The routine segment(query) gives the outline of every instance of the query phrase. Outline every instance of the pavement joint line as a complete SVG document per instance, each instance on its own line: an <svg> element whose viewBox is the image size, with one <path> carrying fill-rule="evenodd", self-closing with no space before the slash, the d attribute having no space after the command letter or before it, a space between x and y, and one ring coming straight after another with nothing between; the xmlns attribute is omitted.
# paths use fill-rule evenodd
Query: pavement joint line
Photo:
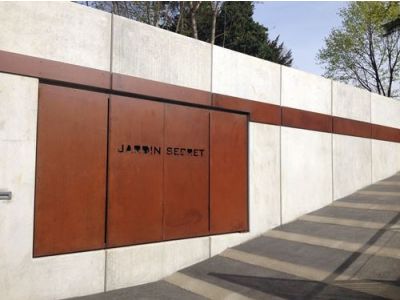
<svg viewBox="0 0 400 300"><path fill-rule="evenodd" d="M292 263L287 262L238 250L234 249L228 249L219 255L221 256L245 263L292 275L310 280L322 282L332 274L329 272L314 268ZM343 282L338 281L324 282L331 285L342 287L380 297L384 297L388 299L398 300L400 293L400 287L382 283L376 284L370 289L366 289L366 283L354 283L354 281L361 281L361 278L353 277L353 281Z"/></svg>
<svg viewBox="0 0 400 300"><path fill-rule="evenodd" d="M165 281L178 287L196 294L211 300L227 299L232 300L248 300L252 299L245 296L241 294L235 292L204 281L187 275L180 272L177 272L163 279Z"/></svg>
<svg viewBox="0 0 400 300"><path fill-rule="evenodd" d="M369 229L381 229L383 228L388 224L384 223L366 221L362 221L351 219L328 217L313 215L305 215L301 217L296 220L318 223L336 225L346 226L353 227L357 227Z"/></svg>
<svg viewBox="0 0 400 300"><path fill-rule="evenodd" d="M378 182L374 184L373 183L373 187L375 185L391 185L400 186L400 181L380 181L382 182Z"/></svg>
<svg viewBox="0 0 400 300"><path fill-rule="evenodd" d="M364 251L358 251L365 245L361 243L348 242L339 240L325 238L321 238L309 235L300 234L277 230L272 230L262 235L264 236L284 240L302 243L317 246L327 247L328 248L342 250L352 252L358 252L362 254L368 255L372 255L397 259L400 259L400 249L379 246L375 245L371 245Z"/></svg>
<svg viewBox="0 0 400 300"><path fill-rule="evenodd" d="M234 249L228 249L219 255L221 256L253 265L262 267L276 271L294 275L300 277L309 279L317 281L321 281L330 275L329 272L310 267L304 266L267 257L249 253L242 251Z"/></svg>
<svg viewBox="0 0 400 300"><path fill-rule="evenodd" d="M400 205L381 204L369 203L357 203L342 201L337 201L333 203L330 205L336 207L353 208L357 209L374 210L389 211L396 212L400 212Z"/></svg>
<svg viewBox="0 0 400 300"><path fill-rule="evenodd" d="M400 293L400 288L389 284L385 284L380 282L376 282L364 280L352 280L348 281L340 282L335 282L334 285L340 287L353 290L372 295L379 297L383 297L389 299L398 300Z"/></svg>
<svg viewBox="0 0 400 300"><path fill-rule="evenodd" d="M364 195L368 195L385 196L400 196L400 192L385 191L381 191L363 190L361 191L357 191L356 194Z"/></svg>

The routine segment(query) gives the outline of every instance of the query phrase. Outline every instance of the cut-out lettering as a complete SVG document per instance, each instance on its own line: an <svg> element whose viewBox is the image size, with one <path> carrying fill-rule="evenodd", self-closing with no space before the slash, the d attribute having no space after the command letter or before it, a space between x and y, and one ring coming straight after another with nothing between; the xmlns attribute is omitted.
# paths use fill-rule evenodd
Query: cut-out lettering
<svg viewBox="0 0 400 300"><path fill-rule="evenodd" d="M154 147L154 154L161 154L161 147Z"/></svg>
<svg viewBox="0 0 400 300"><path fill-rule="evenodd" d="M158 155L162 154L162 149L160 146L138 145L125 144L121 144L117 149L118 153L123 153L123 152L135 154ZM203 157L206 150L202 149L188 148L174 147L166 147L166 155L182 156Z"/></svg>

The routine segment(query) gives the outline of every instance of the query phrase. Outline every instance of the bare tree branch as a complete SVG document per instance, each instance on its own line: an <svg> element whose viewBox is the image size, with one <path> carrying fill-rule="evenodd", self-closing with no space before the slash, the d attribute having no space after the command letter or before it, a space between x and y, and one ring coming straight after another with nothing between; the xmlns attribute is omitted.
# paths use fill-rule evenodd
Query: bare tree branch
<svg viewBox="0 0 400 300"><path fill-rule="evenodd" d="M201 3L200 1L196 2L192 1L189 1L190 12L192 27L193 34L193 38L198 39L198 33L196 19L196 13Z"/></svg>

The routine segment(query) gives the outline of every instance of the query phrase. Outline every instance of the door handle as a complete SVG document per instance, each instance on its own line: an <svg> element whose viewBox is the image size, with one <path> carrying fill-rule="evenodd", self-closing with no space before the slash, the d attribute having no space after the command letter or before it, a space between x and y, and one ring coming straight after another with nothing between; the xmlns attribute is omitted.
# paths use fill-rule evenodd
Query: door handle
<svg viewBox="0 0 400 300"><path fill-rule="evenodd" d="M0 191L0 200L11 200L12 196L12 192L8 191Z"/></svg>

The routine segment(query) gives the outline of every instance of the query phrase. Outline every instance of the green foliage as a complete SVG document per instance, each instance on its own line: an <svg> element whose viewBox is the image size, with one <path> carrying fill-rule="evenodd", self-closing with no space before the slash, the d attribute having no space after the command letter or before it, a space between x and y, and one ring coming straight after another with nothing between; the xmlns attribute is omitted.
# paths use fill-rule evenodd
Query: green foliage
<svg viewBox="0 0 400 300"><path fill-rule="evenodd" d="M293 61L291 50L287 51L284 47L284 45L282 41L279 45L279 36L278 36L273 40L267 40L266 44L269 46L263 47L262 51L265 53L260 56L268 60L273 61L286 66L291 66Z"/></svg>
<svg viewBox="0 0 400 300"><path fill-rule="evenodd" d="M279 43L279 36L275 39L271 41L268 37L268 29L262 25L253 20L254 4L251 2L239 2L227 1L222 4L221 10L217 17L216 26L216 34L215 45L219 46L284 65L291 66L293 61L292 52L285 49L283 43ZM198 22L199 39L210 43L211 24L210 19L211 13L209 2L203 2L199 9L197 16ZM186 35L193 36L189 26L189 32L185 32Z"/></svg>
<svg viewBox="0 0 400 300"><path fill-rule="evenodd" d="M268 29L262 25L254 21L252 17L253 16L254 6L252 2L224 2L222 6L221 12L217 19L217 36L215 44L233 50L253 56L288 66L290 66L293 60L291 52L284 49L283 43L278 43L279 36L274 40L270 41L268 37Z"/></svg>
<svg viewBox="0 0 400 300"><path fill-rule="evenodd" d="M325 66L325 76L348 83L352 83L371 91L388 96L398 96L399 88L399 72L400 63L399 58L400 52L399 45L400 31L395 31L389 36L384 35L385 31L383 25L394 20L400 16L400 7L399 2L351 2L347 7L341 10L339 14L342 19L342 24L341 28L334 28L325 40L325 47L319 51L317 58L319 62Z"/></svg>

